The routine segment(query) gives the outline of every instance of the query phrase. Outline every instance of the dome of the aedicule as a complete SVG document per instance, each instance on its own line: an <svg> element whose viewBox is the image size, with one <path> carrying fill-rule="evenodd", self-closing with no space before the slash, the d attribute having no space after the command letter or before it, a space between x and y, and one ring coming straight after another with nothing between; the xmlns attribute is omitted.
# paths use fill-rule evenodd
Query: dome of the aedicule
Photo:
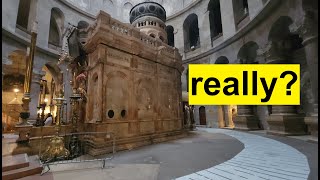
<svg viewBox="0 0 320 180"><path fill-rule="evenodd" d="M136 5L131 9L130 14L130 23L131 23L137 19L142 17L145 16L152 16L156 17L160 19L164 22L166 21L166 12L164 8L159 4L154 2L144 2Z"/></svg>
<svg viewBox="0 0 320 180"><path fill-rule="evenodd" d="M157 3L162 6L163 6L166 12L166 16L170 16L186 8L194 2L197 0L155 0L151 1L141 0L64 0L84 11L95 16L100 10L103 10L111 14L112 17L125 22L129 22L129 13L132 7L133 7L140 3L147 2L152 2Z"/></svg>

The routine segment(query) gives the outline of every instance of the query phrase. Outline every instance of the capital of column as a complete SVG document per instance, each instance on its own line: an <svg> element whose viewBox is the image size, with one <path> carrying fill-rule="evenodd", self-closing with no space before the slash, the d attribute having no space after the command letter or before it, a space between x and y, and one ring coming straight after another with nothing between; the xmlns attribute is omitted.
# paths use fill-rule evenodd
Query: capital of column
<svg viewBox="0 0 320 180"><path fill-rule="evenodd" d="M309 11L308 10L305 14L303 21L303 24L298 28L298 32L300 36L303 40L302 44L305 45L309 43L313 42L313 41L318 39L318 22L316 22L315 18L313 13Z"/></svg>
<svg viewBox="0 0 320 180"><path fill-rule="evenodd" d="M32 83L35 83L40 84L40 81L45 74L46 73L38 73L40 74L33 73L32 76Z"/></svg>

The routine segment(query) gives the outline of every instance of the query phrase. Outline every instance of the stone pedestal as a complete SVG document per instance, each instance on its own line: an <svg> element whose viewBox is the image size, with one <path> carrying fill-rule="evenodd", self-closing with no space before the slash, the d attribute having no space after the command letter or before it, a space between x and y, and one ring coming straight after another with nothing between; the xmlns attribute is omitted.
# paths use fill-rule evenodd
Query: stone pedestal
<svg viewBox="0 0 320 180"><path fill-rule="evenodd" d="M258 117L255 115L254 114L253 110L253 106L247 105L240 105L236 108L238 108L238 114L234 121L234 125L235 125L234 129L243 130L256 130L260 129Z"/></svg>
<svg viewBox="0 0 320 180"><path fill-rule="evenodd" d="M20 125L22 126L16 125L15 127L15 131L18 132L19 132L19 138L16 140L17 146L12 152L12 154L14 154L29 153L31 151L31 147L28 144L29 139L31 130L33 126L31 125Z"/></svg>
<svg viewBox="0 0 320 180"><path fill-rule="evenodd" d="M304 121L304 115L297 114L295 106L272 106L272 113L267 121L269 125L270 129L266 132L269 134L282 135L284 136L289 135L303 135L307 134L307 127Z"/></svg>
<svg viewBox="0 0 320 180"><path fill-rule="evenodd" d="M309 132L310 130L311 136L310 138L309 141L318 143L318 104L314 104L314 113L312 115L305 117L305 119L304 120L308 127Z"/></svg>
<svg viewBox="0 0 320 180"><path fill-rule="evenodd" d="M309 141L318 143L318 116L308 116L307 118L306 116L304 120L307 125L308 125L308 129L309 129L311 133L311 137L310 137Z"/></svg>

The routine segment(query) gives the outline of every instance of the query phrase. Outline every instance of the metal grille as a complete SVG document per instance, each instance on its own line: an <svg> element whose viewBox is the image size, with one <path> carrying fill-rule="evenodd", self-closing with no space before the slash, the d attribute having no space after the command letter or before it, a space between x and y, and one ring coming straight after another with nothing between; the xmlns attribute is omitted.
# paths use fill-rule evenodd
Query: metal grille
<svg viewBox="0 0 320 180"><path fill-rule="evenodd" d="M106 168L106 161L114 159L115 149L115 137L113 133L103 132L80 132L78 133L73 133L59 134L59 137L62 137L63 139L64 146L69 152L68 156L64 157L55 157L49 160L42 159L43 155L44 155L46 150L49 146L50 140L53 136L42 136L40 140L39 155L39 161L43 169L41 175L45 174L46 172L50 171L50 165L77 163L100 161L102 162L102 168ZM110 150L109 156L105 158L97 158L91 155L90 155L89 151L95 146L94 139L99 138L104 140L104 143L111 145ZM47 171L46 169L47 166Z"/></svg>

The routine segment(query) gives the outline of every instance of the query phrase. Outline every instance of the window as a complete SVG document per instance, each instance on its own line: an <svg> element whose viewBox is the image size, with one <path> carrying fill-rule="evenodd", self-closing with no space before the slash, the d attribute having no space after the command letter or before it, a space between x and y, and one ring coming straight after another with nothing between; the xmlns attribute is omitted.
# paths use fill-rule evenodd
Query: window
<svg viewBox="0 0 320 180"><path fill-rule="evenodd" d="M62 37L64 22L64 16L61 10L57 8L52 8L51 13L50 21L49 38L48 40L49 44L57 47L61 47L62 43Z"/></svg>
<svg viewBox="0 0 320 180"><path fill-rule="evenodd" d="M188 16L184 22L183 27L184 31L184 35L185 51L188 51L193 50L200 47L199 26L198 28L198 17L196 14L192 14Z"/></svg>
<svg viewBox="0 0 320 180"><path fill-rule="evenodd" d="M233 0L233 4L234 14L235 22L237 26L240 24L240 27L244 19L245 20L248 16L249 18L248 14L249 12L248 5L248 1L246 0ZM240 28L239 26L238 28Z"/></svg>
<svg viewBox="0 0 320 180"><path fill-rule="evenodd" d="M218 0L210 0L209 4L208 5L209 16L210 28L211 36L211 40L213 40L217 37L222 34L222 22L221 18L220 1Z"/></svg>
<svg viewBox="0 0 320 180"><path fill-rule="evenodd" d="M174 47L174 28L173 27L169 25L169 26L166 27L166 29L167 35L168 45Z"/></svg>
<svg viewBox="0 0 320 180"><path fill-rule="evenodd" d="M20 0L19 5L17 19L17 23L16 21L17 26L21 29L27 30L28 28L28 23L29 23L28 21L30 9L30 0Z"/></svg>

